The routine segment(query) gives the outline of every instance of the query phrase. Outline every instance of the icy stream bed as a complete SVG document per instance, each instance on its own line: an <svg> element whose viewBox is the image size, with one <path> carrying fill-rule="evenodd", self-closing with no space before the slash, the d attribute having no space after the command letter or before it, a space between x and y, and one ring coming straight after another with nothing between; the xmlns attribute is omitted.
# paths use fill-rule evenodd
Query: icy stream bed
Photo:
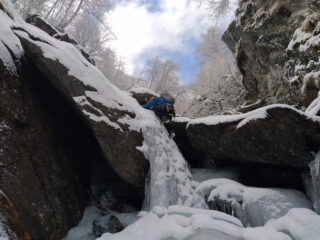
<svg viewBox="0 0 320 240"><path fill-rule="evenodd" d="M248 187L236 182L237 175L231 171L192 169L191 173L195 174L194 182L189 171L184 172L186 166L164 161L156 163L160 167L165 167L166 171L157 171L155 179L148 181L147 186L152 189L156 183L154 191L147 190L147 194L156 194L149 197L150 210L137 213L126 213L121 215L113 212L126 227L123 231L114 234L106 233L99 238L92 235L92 222L95 216L100 219L99 209L92 207L87 208L83 219L78 226L70 231L68 237L64 240L320 240L320 216L311 210L312 204L303 193L295 190L283 189L268 189ZM234 211L230 215L220 211L209 210L205 198L209 201L215 197L229 201L234 204L243 215L251 217L249 227L243 225L244 220ZM173 194L170 201L170 194L179 188L180 180L182 185L179 191L187 186L188 191L192 188L192 192L184 192L185 196L189 194L188 199L180 199L181 194ZM188 180L189 185L183 184L183 179ZM157 202L164 206L154 206ZM165 191L163 196L161 198L161 191ZM151 201L152 197L160 198ZM178 172L175 167L181 168ZM170 184L176 187L171 189ZM177 204L169 204L172 202Z"/></svg>

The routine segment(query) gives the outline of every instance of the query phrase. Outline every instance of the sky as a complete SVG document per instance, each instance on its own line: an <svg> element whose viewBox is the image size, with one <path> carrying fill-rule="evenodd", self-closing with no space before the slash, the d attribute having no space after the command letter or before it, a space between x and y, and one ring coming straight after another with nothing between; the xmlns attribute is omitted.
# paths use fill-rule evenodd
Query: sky
<svg viewBox="0 0 320 240"><path fill-rule="evenodd" d="M187 84L193 81L194 74L197 70L196 66L197 64L196 58L197 54L196 49L197 45L201 42L201 35L214 23L210 17L210 13L206 6L201 6L196 2L192 0L120 0L115 3L114 9L107 14L106 19L111 26L112 30L116 37L111 43L111 47L126 64L126 68L129 74L133 74L141 69L148 59L155 57L166 59L170 58L180 66L178 74L183 84ZM218 20L220 25L227 26L235 16L231 13Z"/></svg>

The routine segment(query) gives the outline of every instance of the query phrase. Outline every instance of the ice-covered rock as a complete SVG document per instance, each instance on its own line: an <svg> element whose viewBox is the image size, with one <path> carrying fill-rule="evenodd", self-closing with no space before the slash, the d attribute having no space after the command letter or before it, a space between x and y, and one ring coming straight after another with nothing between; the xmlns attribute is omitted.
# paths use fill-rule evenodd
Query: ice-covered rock
<svg viewBox="0 0 320 240"><path fill-rule="evenodd" d="M319 214L320 214L320 152L318 152L314 160L309 164L311 177L311 182L308 184L311 184L311 198L313 202L313 207L315 211Z"/></svg>
<svg viewBox="0 0 320 240"><path fill-rule="evenodd" d="M241 224L237 219L222 213L216 211L196 209L173 206L168 208L154 208L150 213L140 213L140 219L120 233L113 234L107 233L103 235L98 240L156 240L210 240L214 239L225 240L312 240L318 240L320 235L319 222L320 224L320 216L307 209L293 209L286 215L279 219L269 223L265 226L252 228L243 228Z"/></svg>
<svg viewBox="0 0 320 240"><path fill-rule="evenodd" d="M290 236L294 240L316 240L320 239L320 216L308 209L293 209L289 211L286 215L276 220L270 222L265 226L270 227L279 232L283 232Z"/></svg>
<svg viewBox="0 0 320 240"><path fill-rule="evenodd" d="M204 169L198 168L192 168L191 171L192 176L193 180L198 182L200 183L207 180L219 178L224 178L236 181L239 181L239 172L237 169L229 168L218 168L214 169L210 168L202 168Z"/></svg>
<svg viewBox="0 0 320 240"><path fill-rule="evenodd" d="M244 225L254 227L259 226L263 226L272 219L276 219L286 215L289 210L293 208L303 208L312 209L312 206L310 202L304 194L296 190L257 188L247 187L234 181L226 179L213 179L202 182L196 189L193 197L188 200L188 201L192 206L200 208L208 208L224 212L234 216L241 220Z"/></svg>
<svg viewBox="0 0 320 240"><path fill-rule="evenodd" d="M145 141L143 145L140 149L145 153L145 157L150 161L150 169L148 177L146 181L146 193L144 205L144 210L149 210L156 206L163 206L167 207L171 205L183 205L188 198L193 194L193 188L192 177L186 162L185 161L174 141L168 138L166 130L159 131L153 128L149 128L143 133Z"/></svg>

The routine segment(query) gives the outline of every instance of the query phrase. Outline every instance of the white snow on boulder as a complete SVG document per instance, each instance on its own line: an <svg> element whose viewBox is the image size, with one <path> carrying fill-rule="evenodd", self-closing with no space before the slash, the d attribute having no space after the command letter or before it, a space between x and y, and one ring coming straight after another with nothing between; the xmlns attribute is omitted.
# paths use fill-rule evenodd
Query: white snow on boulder
<svg viewBox="0 0 320 240"><path fill-rule="evenodd" d="M144 212L139 213L141 218L121 232L116 234L106 233L96 240L190 240L286 240L319 240L320 232L319 224L320 222L320 216L307 209L293 209L286 215L279 219L269 223L265 226L252 228L243 228L238 219L223 213L211 210L205 210L182 207L174 206L167 208L155 207L150 213Z"/></svg>
<svg viewBox="0 0 320 240"><path fill-rule="evenodd" d="M68 75L74 77L90 89L83 95L73 97L73 101L80 106L88 105L92 101L98 103L107 108L131 113L119 118L115 121L111 121L108 116L98 109L94 112L89 113L84 109L82 110L83 114L93 121L105 123L116 129L121 131L120 124L127 125L130 131L136 131L143 134L144 139L143 146L137 147L149 161L151 166L151 181L152 187L148 197L149 201L148 206L152 207L156 205L167 206L174 204L183 204L192 192L191 175L184 159L176 145L168 136L166 129L161 125L153 113L141 107L134 98L132 98L128 92L122 91L110 83L98 69L86 60L74 45L53 38L46 33L31 25L26 23L17 23L16 26L21 30L13 30L17 35L38 46L46 58L57 61L63 65L69 70ZM99 113L96 116L95 112Z"/></svg>
<svg viewBox="0 0 320 240"><path fill-rule="evenodd" d="M291 208L303 208L312 209L312 206L310 202L304 194L296 190L282 189L261 188L247 187L234 181L226 179L213 179L202 182L195 191L194 196L187 201L191 206L199 208L208 208L207 202L212 205L221 208L231 209L231 213L242 221L243 225L254 226L263 226L272 219L276 219L285 215Z"/></svg>
<svg viewBox="0 0 320 240"><path fill-rule="evenodd" d="M134 88L130 89L130 92L133 92L139 94L145 94L145 93L156 96L158 96L160 95L156 93L152 90L147 88L140 87L138 88Z"/></svg>
<svg viewBox="0 0 320 240"><path fill-rule="evenodd" d="M320 121L320 117L315 116L311 114L306 113L286 104L272 104L274 105L269 105L265 107L260 108L250 112L242 114L230 115L225 115L211 116L203 118L199 118L190 120L187 126L192 125L199 124L212 125L216 125L221 123L237 121L240 121L237 126L237 130L238 129L244 126L249 122L258 119L262 119L266 118L268 114L267 110L274 108L284 108L289 109L295 111L300 114L305 116L310 119L314 121Z"/></svg>
<svg viewBox="0 0 320 240"><path fill-rule="evenodd" d="M4 6L8 13L8 14L0 10L0 60L11 74L16 74L17 69L16 65L15 60L11 54L12 53L16 59L20 59L23 54L23 49L21 45L20 41L16 35L12 32L12 28L14 24L14 20L7 15L9 14L17 21L22 21L19 16L15 14L15 12L12 7L10 2L5 0L0 0L0 4Z"/></svg>
<svg viewBox="0 0 320 240"><path fill-rule="evenodd" d="M320 240L320 216L314 212L308 209L293 209L288 212L288 214L276 220L270 222L265 226L275 229L276 231L285 233L291 236L293 240Z"/></svg>

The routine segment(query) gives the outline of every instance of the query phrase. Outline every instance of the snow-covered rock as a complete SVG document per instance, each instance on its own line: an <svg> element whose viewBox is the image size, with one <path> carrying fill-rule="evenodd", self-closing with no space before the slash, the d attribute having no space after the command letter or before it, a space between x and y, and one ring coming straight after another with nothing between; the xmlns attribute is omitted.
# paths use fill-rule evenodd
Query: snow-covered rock
<svg viewBox="0 0 320 240"><path fill-rule="evenodd" d="M150 89L139 87L141 88L134 88L129 91L132 97L136 99L137 100L139 104L143 105L150 101L150 98L154 97L158 97L159 95Z"/></svg>
<svg viewBox="0 0 320 240"><path fill-rule="evenodd" d="M307 168L309 163L313 158L311 151L318 146L317 136L320 129L320 121L319 117L305 113L287 105L270 105L245 114L232 115L214 116L190 120L187 127L187 134L190 142L193 147L201 152L207 153L216 161L232 160L237 162L256 163L262 163Z"/></svg>
<svg viewBox="0 0 320 240"><path fill-rule="evenodd" d="M1 42L10 41L4 45L14 48L9 51L7 47L0 47L7 54L1 54L0 63L1 86L0 93L1 104L0 123L0 177L0 184L4 191L12 200L24 230L34 239L61 239L69 228L75 225L81 216L84 206L88 204L89 193L95 192L94 183L112 185L114 180L123 183L119 177L113 179L114 171L126 182L139 187L134 198L141 196L149 164L155 167L151 176L151 181L156 190L158 182L173 191L161 191L161 198L157 198L155 193L151 193L149 206L158 205L182 204L192 190L190 173L181 154L165 129L151 112L144 109L126 92L121 91L110 83L97 68L88 61L74 44L54 38L38 28L12 16L16 13L11 9L4 11L0 10L0 19ZM2 6L10 6L10 0L0 0ZM21 57L21 67L17 68ZM9 17L6 12L12 12ZM93 167L98 162L97 167Z"/></svg>
<svg viewBox="0 0 320 240"><path fill-rule="evenodd" d="M310 202L304 194L296 190L257 188L247 187L234 181L226 179L212 179L203 182L196 188L194 196L188 200L194 207L203 208L208 208L224 212L234 216L241 220L244 225L254 227L259 226L263 226L272 219L276 219L286 215L289 210L293 208L303 208L312 209L312 206Z"/></svg>
<svg viewBox="0 0 320 240"><path fill-rule="evenodd" d="M236 59L236 63L244 77L243 79L245 87L248 92L248 99L260 99L264 101L266 105L276 103L284 103L292 105L307 106L317 95L319 88L313 76L317 76L319 69L319 59L320 55L318 42L320 38L319 31L319 6L318 1L302 1L298 0L284 1L279 0L265 1L244 0L239 2L239 8L236 12L237 17L229 26L227 30L224 34L223 39L234 54ZM306 84L307 81L312 84Z"/></svg>
<svg viewBox="0 0 320 240"><path fill-rule="evenodd" d="M307 209L293 209L289 211L287 215L279 219L269 223L265 226L252 228L243 228L238 219L216 211L196 209L183 207L172 206L167 209L158 207L147 213L140 213L140 219L120 233L113 234L107 233L97 240L155 240L162 240L166 239L179 240L210 240L214 239L225 240L312 240L318 240L320 235L319 222L320 224L320 216Z"/></svg>

